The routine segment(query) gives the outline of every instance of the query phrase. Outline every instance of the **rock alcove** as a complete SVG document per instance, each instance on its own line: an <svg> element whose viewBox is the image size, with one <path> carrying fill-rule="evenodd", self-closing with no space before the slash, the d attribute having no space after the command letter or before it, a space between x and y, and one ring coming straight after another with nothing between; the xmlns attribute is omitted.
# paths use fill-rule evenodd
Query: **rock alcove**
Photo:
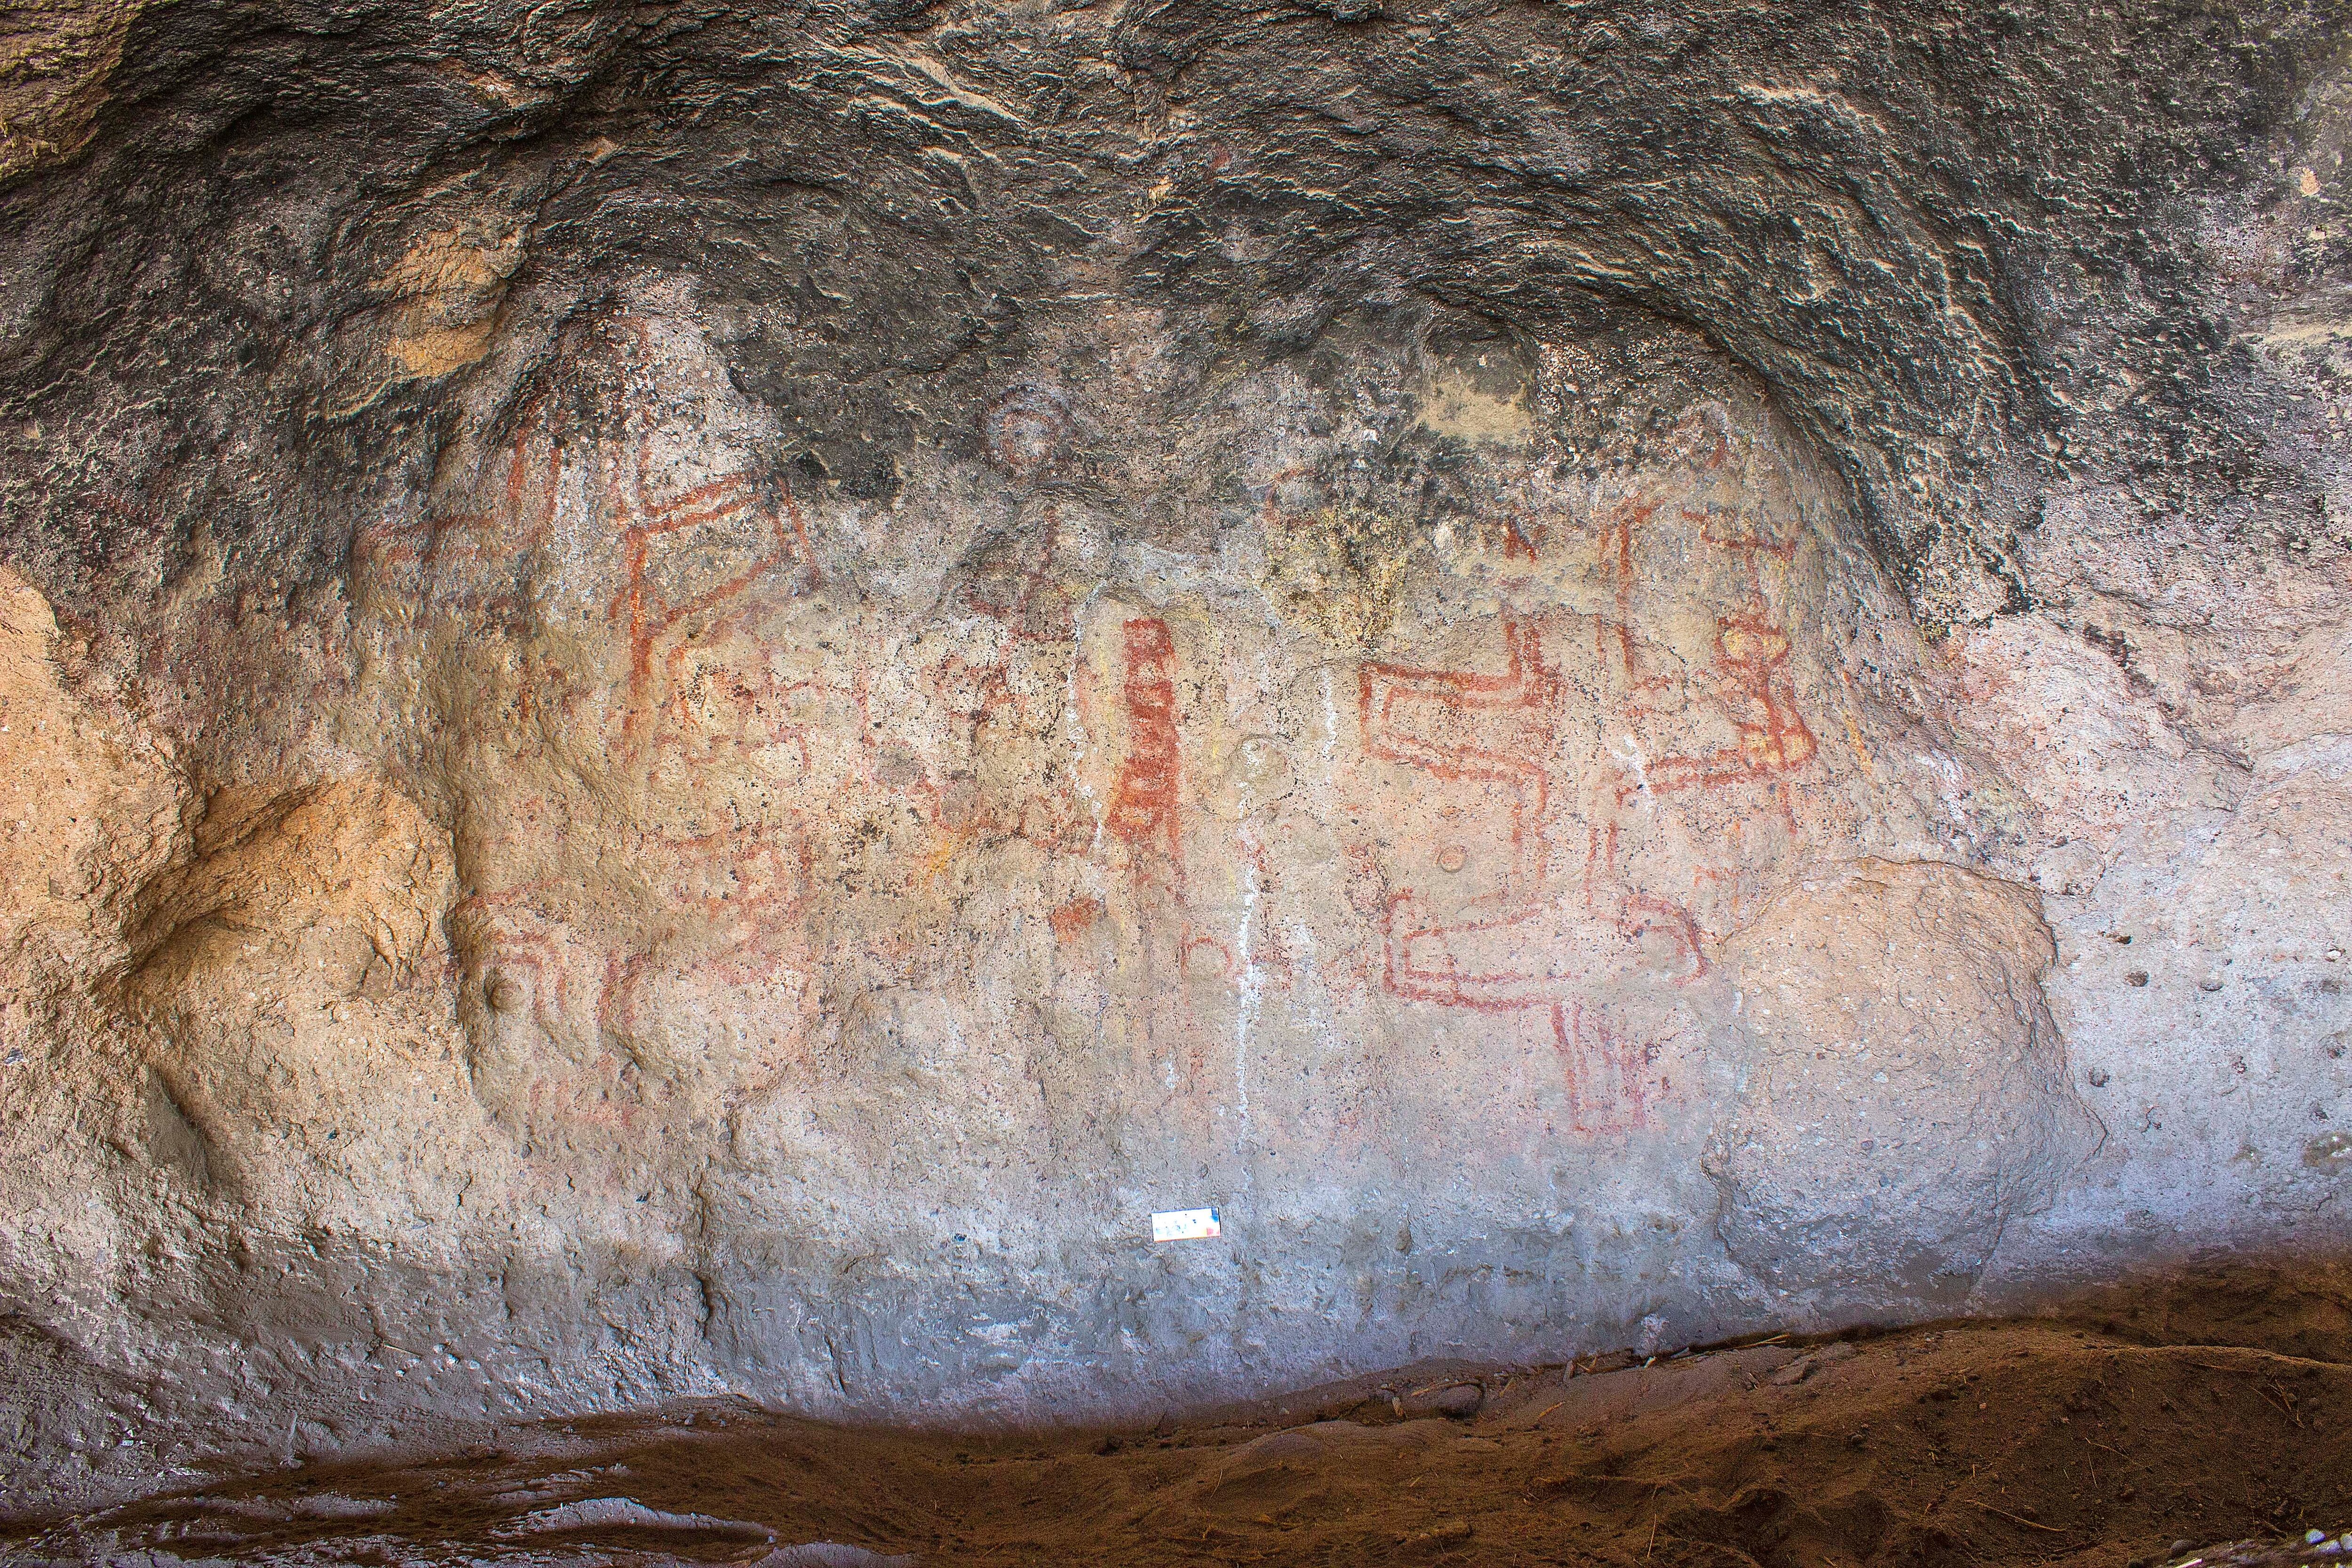
<svg viewBox="0 0 2352 1568"><path fill-rule="evenodd" d="M0 160L0 1277L20 1508L143 1486L173 1458L325 1454L483 1421L734 1392L814 1416L982 1424L1131 1415L1430 1357L1534 1357L2015 1305L2137 1262L2341 1245L2352 822L2347 780L2347 95L2340 6L899 5L759 7L61 5L10 23ZM1154 1245L1154 1212L1215 1206L1217 1239Z"/></svg>

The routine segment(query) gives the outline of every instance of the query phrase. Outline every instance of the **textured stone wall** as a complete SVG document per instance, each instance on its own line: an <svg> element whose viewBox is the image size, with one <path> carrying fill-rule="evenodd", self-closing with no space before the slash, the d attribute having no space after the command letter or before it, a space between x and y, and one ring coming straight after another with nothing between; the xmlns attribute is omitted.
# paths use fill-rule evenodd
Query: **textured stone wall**
<svg viewBox="0 0 2352 1568"><path fill-rule="evenodd" d="M1249 20L1152 10L760 16L581 6L565 20L351 14L265 26L125 6L58 13L34 131L13 130L0 654L0 1301L19 1506L133 1484L191 1455L317 1452L500 1416L734 1389L810 1412L961 1421L1145 1410L1425 1356L1523 1357L1987 1306L2201 1249L2340 1246L2352 909L2344 90L2330 12L2231 22L2114 13L1826 20L1794 56L1769 21L1575 6ZM1153 1246L1152 1211L1217 1205L1221 1239ZM2168 58L2203 97L2175 104L2140 69Z"/></svg>

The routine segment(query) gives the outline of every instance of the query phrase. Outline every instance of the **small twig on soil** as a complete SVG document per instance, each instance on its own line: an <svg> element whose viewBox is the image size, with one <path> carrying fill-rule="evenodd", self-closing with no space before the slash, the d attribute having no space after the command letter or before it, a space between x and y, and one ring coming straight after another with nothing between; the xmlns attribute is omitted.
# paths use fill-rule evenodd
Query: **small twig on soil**
<svg viewBox="0 0 2352 1568"><path fill-rule="evenodd" d="M2259 1396L2288 1415L2299 1430L2305 1426L2298 1414L2288 1405L2282 1404L2257 1386L2254 1390ZM2186 1363L2199 1368L2239 1375L2242 1375L2246 1369L2200 1362L2192 1362Z"/></svg>
<svg viewBox="0 0 2352 1568"><path fill-rule="evenodd" d="M1973 1483L1979 1468L1971 1464L1969 1474L1966 1480L1947 1488L1935 1500L1928 1504L1926 1512L1932 1513L1952 1499L1954 1493Z"/></svg>
<svg viewBox="0 0 2352 1568"><path fill-rule="evenodd" d="M2062 1528L2045 1525L2021 1517L1978 1500L1966 1500L1973 1506L2026 1527L2052 1533L2066 1533Z"/></svg>
<svg viewBox="0 0 2352 1568"><path fill-rule="evenodd" d="M2281 1399L2271 1401L2289 1415L2298 1429L2303 1429L2305 1426L2296 1411L2293 1407L2292 1398L2280 1390L2273 1380L2270 1384L2271 1388L2281 1395Z"/></svg>

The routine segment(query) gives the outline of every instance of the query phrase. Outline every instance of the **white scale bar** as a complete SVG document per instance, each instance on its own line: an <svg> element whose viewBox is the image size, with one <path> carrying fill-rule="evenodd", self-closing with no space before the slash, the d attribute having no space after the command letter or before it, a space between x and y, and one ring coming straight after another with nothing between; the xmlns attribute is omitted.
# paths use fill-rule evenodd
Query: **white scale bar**
<svg viewBox="0 0 2352 1568"><path fill-rule="evenodd" d="M1222 1235L1218 1211L1212 1207L1155 1213L1151 1215L1152 1239L1157 1242L1216 1238Z"/></svg>

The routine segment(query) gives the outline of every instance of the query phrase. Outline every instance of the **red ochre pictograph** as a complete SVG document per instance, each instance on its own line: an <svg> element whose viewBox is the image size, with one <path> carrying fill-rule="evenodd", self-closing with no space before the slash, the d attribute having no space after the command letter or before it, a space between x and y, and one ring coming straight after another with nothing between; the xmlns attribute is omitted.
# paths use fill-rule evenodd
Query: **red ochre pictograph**
<svg viewBox="0 0 2352 1568"><path fill-rule="evenodd" d="M529 993L529 1020L541 1040L555 1048L552 1059L527 1043L510 1066L521 1078L513 1097L500 1104L499 1120L526 1128L599 1126L628 1131L639 1114L625 1082L624 1063L583 1016L574 985L578 964L534 900L551 886L536 882L467 898L450 910L446 923L472 960L483 1009L493 1016L515 1013L521 989Z"/></svg>
<svg viewBox="0 0 2352 1568"><path fill-rule="evenodd" d="M674 959L657 952L610 957L597 1010L599 1026L607 1032L630 1035L644 1026L643 994L665 971L735 989L765 990L795 976L805 959L802 923L814 871L814 847L796 832L760 825L702 835L658 836L646 842L651 884L664 909L698 917L691 954Z"/></svg>
<svg viewBox="0 0 2352 1568"><path fill-rule="evenodd" d="M1696 756L1673 755L1660 758L1647 767L1647 787L1659 792L1696 787L1712 789L1744 782L1774 782L1813 758L1817 742L1798 711L1783 669L1791 656L1786 629L1767 620L1759 610L1717 619L1711 681L1717 700L1730 711L1738 740L1733 745ZM1642 784L1620 786L1620 800L1630 798Z"/></svg>
<svg viewBox="0 0 2352 1568"><path fill-rule="evenodd" d="M1495 671L1368 662L1360 668L1360 734L1368 756L1423 770L1437 778L1500 784L1507 792L1509 865L1487 915L1433 921L1415 887L1391 893L1384 912L1384 988L1401 998L1492 1014L1545 1014L1561 1062L1574 1125L1583 1131L1643 1125L1667 1085L1657 1068L1662 1047L1624 1035L1593 999L1596 986L1636 974L1697 973L1705 963L1696 922L1675 900L1632 889L1622 879L1615 821L1591 823L1582 899L1538 894L1556 790L1552 778L1564 682L1556 664L1546 660L1541 621L1508 614L1502 618L1503 669ZM1725 712L1735 739L1713 751L1663 756L1612 791L1620 808L1637 795L1759 784L1775 787L1789 810L1787 776L1811 761L1819 748L1789 684L1790 636L1767 605L1765 566L1792 560L1797 542L1759 526L1741 506L1674 509L1703 542L1737 557L1746 579L1740 609L1717 617L1711 661L1695 680L1650 667L1636 626L1638 538L1667 507L1667 498L1635 495L1607 509L1596 542L1596 564L1612 595L1609 610L1594 618L1594 650L1618 695L1613 721L1657 714L1687 688ZM1719 439L1696 466L1706 471L1723 467L1727 447Z"/></svg>
<svg viewBox="0 0 2352 1568"><path fill-rule="evenodd" d="M1017 642L1055 642L1069 637L1074 596L1054 575L1059 542L1059 517L1056 509L1045 509L1042 527L1034 539L999 536L983 550L958 595L965 608L1003 624Z"/></svg>
<svg viewBox="0 0 2352 1568"><path fill-rule="evenodd" d="M519 620L523 605L517 593L517 564L546 542L562 474L562 450L541 405L533 405L520 421L520 431L503 452L505 472L497 500L488 511L436 512L415 522L374 524L362 530L352 544L352 566L421 610L489 626L506 626Z"/></svg>
<svg viewBox="0 0 2352 1568"><path fill-rule="evenodd" d="M1057 942L1066 943L1077 941L1104 915L1104 906L1101 900L1089 896L1083 896L1066 901L1055 908L1047 918Z"/></svg>
<svg viewBox="0 0 2352 1568"><path fill-rule="evenodd" d="M767 663L767 650L744 614L722 616L696 639L677 639L663 658L663 694L655 737L656 752L694 773L720 763L730 757L772 749L791 751L804 772L810 765L807 725L793 717L796 700L820 700L821 685L814 679L779 680Z"/></svg>
<svg viewBox="0 0 2352 1568"><path fill-rule="evenodd" d="M1175 715L1174 650L1166 622L1154 616L1126 619L1122 627L1125 667L1121 695L1127 717L1127 754L1119 768L1106 820L1108 832L1138 848L1158 846L1181 877L1181 861L1177 813L1180 779L1180 744Z"/></svg>
<svg viewBox="0 0 2352 1568"><path fill-rule="evenodd" d="M572 991L572 966L566 963L562 946L530 900L544 885L531 884L465 898L451 909L445 921L462 950L474 960L483 1006L499 1013L512 1010L516 998L497 989L502 986L527 987L531 1022L544 1037L556 1041L571 1041L579 1034L577 999Z"/></svg>
<svg viewBox="0 0 2352 1568"><path fill-rule="evenodd" d="M1675 684L1673 676L1648 672L1643 664L1640 641L1634 632L1634 597L1640 583L1634 554L1636 531L1646 527L1663 503L1644 497L1621 500L1608 509L1596 545L1596 562L1601 574L1612 588L1613 614L1595 619L1595 656L1606 669L1613 654L1630 707L1638 713L1655 694L1671 691Z"/></svg>
<svg viewBox="0 0 2352 1568"><path fill-rule="evenodd" d="M419 522L373 527L353 542L353 565L394 617L450 623L467 632L521 628L534 613L532 576L568 570L575 502L602 536L583 542L608 635L626 652L625 685L613 759L668 764L690 800L699 785L758 768L810 768L810 728L824 707L819 681L780 668L765 623L772 599L805 594L821 581L804 516L781 476L702 453L659 453L664 389L642 357L649 345L642 327L622 320L608 335L631 390L625 425L583 424L550 392L527 404L480 463L473 511L445 506ZM698 989L764 989L786 999L799 993L814 849L796 817L709 832L646 833L614 849L652 894L660 930L624 952L571 932L555 914L580 890L534 882L475 894L450 911L448 928L481 990L482 1022L520 1054L528 1112L589 1121L627 1115L615 1044L648 1023L657 984L677 978ZM526 676L510 730L520 747L535 743L534 706L579 698L595 662L566 662L530 642L509 659ZM563 826L524 809L507 813L488 829L493 863L529 864Z"/></svg>
<svg viewBox="0 0 2352 1568"><path fill-rule="evenodd" d="M1508 792L1510 868L1496 895L1496 912L1469 920L1429 921L1416 889L1391 892L1383 910L1383 988L1399 998L1493 1015L1535 1014L1544 1018L1562 1068L1571 1126L1587 1132L1645 1126L1649 1105L1662 1090L1652 1079L1657 1047L1616 1033L1590 997L1594 986L1662 968L1695 973L1704 963L1689 916L1670 902L1626 889L1613 873L1613 835L1594 834L1582 892L1537 897L1563 689L1560 673L1544 658L1541 624L1530 617L1505 616L1502 623L1504 668L1498 672L1368 662L1359 669L1360 718L1366 753L1443 778L1502 784Z"/></svg>
<svg viewBox="0 0 2352 1568"><path fill-rule="evenodd" d="M1417 668L1372 660L1359 669L1360 721L1366 751L1377 758L1426 770L1441 779L1498 782L1512 790L1510 837L1514 882L1524 876L1529 829L1541 826L1549 803L1547 761L1553 747L1559 695L1559 671L1541 663L1539 634L1532 622L1506 616L1501 624L1507 665L1501 674Z"/></svg>
<svg viewBox="0 0 2352 1568"><path fill-rule="evenodd" d="M1662 1042L1628 1037L1611 1028L1604 1010L1579 1003L1555 1005L1549 1014L1552 1031L1565 1081L1568 1117L1572 1130L1586 1132L1641 1130L1648 1126L1653 1105L1675 1092L1671 1079L1659 1070L1666 1055Z"/></svg>
<svg viewBox="0 0 2352 1568"><path fill-rule="evenodd" d="M416 523L370 528L354 543L354 563L420 609L479 626L509 626L524 618L520 570L550 542L568 464L590 464L601 477L591 488L617 550L620 582L607 613L628 638L628 684L622 723L624 750L641 751L649 715L659 713L667 731L685 717L676 688L654 697L656 655L667 640L671 674L683 654L677 643L701 616L722 612L764 579L796 566L801 579L791 591L804 594L821 581L802 511L782 479L760 469L737 468L660 500L654 497L659 466L652 447L658 387L642 366L623 366L639 393L635 438L583 432L551 413L545 393L526 406L499 458L505 467L488 510L438 512ZM730 694L757 722L773 714L773 685L747 675ZM650 341L644 322L617 317L604 324L617 352L645 353ZM795 739L790 726L774 726L748 743L775 744Z"/></svg>
<svg viewBox="0 0 2352 1568"><path fill-rule="evenodd" d="M1696 527L1700 542L1733 554L1740 563L1746 582L1745 602L1736 614L1717 616L1710 664L1694 686L1727 716L1737 737L1732 744L1700 754L1669 754L1648 763L1642 776L1620 783L1621 804L1639 794L1719 788L1744 783L1780 784L1784 776L1811 760L1819 747L1800 712L1785 670L1791 652L1789 633L1767 607L1762 562L1791 562L1797 548L1796 537L1777 535L1737 505L1675 509L1683 524ZM1666 504L1661 497L1634 497L1610 507L1597 542L1596 563L1612 590L1613 613L1596 623L1596 650L1606 666L1613 654L1627 697L1624 718L1642 718L1683 682L1646 668L1634 627L1634 600L1639 584L1634 540ZM1719 438L1701 468L1719 468L1726 461L1726 446ZM1784 788L1780 805L1790 809Z"/></svg>
<svg viewBox="0 0 2352 1568"><path fill-rule="evenodd" d="M646 701L656 642L688 618L718 609L772 573L799 562L805 577L795 592L807 592L820 582L803 517L787 489L745 471L718 479L656 506L649 506L620 533L625 582L612 604L613 617L625 622L630 641L630 689L623 735L632 737ZM653 547L665 542L688 547L698 542L717 546L726 561L709 584L671 585L648 572ZM749 538L730 538L747 524Z"/></svg>

